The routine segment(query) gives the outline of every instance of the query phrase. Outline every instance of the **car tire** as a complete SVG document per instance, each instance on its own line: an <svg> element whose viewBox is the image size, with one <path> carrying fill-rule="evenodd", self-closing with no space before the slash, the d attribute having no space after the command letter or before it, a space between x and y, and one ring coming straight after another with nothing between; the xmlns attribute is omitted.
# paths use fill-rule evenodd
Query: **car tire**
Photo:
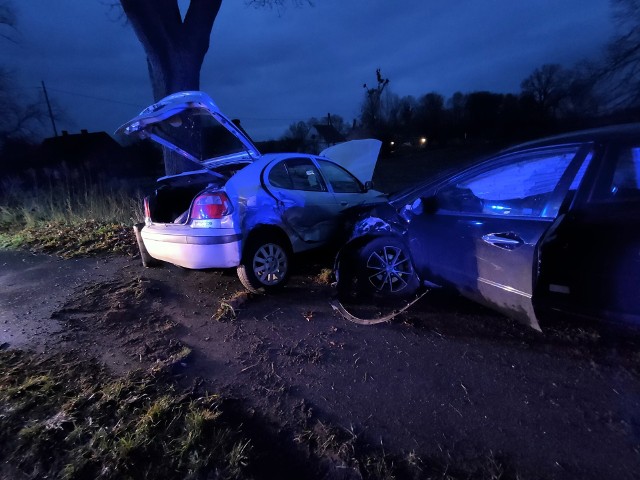
<svg viewBox="0 0 640 480"><path fill-rule="evenodd" d="M412 295L419 288L419 280L415 271L409 250L403 242L393 237L378 237L366 244L358 251L357 258L356 276L357 278L358 290L387 297L406 297Z"/></svg>
<svg viewBox="0 0 640 480"><path fill-rule="evenodd" d="M146 268L151 268L159 266L161 262L151 256L148 252L145 246L141 236L141 231L145 224L135 224L133 227L134 232L141 258L142 265Z"/></svg>
<svg viewBox="0 0 640 480"><path fill-rule="evenodd" d="M253 293L270 293L281 289L288 281L290 274L290 264L291 254L287 244L279 238L272 236L266 238L249 240L244 253L242 262L237 268L238 277L246 289Z"/></svg>

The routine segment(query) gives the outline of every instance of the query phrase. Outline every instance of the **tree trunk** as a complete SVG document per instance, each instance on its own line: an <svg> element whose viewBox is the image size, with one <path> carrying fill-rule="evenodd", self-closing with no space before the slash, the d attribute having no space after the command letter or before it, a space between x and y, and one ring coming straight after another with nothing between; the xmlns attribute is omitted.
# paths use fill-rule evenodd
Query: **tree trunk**
<svg viewBox="0 0 640 480"><path fill-rule="evenodd" d="M187 90L200 90L200 72L204 57L209 48L212 27L223 0L191 0L186 15L182 20L177 0L120 0L123 9L146 53L154 100L157 101L172 93ZM184 170L182 157L166 149L164 150L165 172L168 176Z"/></svg>

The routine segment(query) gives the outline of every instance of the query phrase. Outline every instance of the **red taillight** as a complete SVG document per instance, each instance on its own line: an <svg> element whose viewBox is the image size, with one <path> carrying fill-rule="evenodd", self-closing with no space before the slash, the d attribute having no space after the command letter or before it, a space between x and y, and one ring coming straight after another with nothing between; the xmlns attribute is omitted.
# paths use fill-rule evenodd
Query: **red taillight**
<svg viewBox="0 0 640 480"><path fill-rule="evenodd" d="M206 219L218 219L231 213L231 204L227 196L224 192L208 192L200 195L194 200L191 210L191 220Z"/></svg>
<svg viewBox="0 0 640 480"><path fill-rule="evenodd" d="M151 217L149 203L149 197L145 197L144 200L144 213L145 219L150 219Z"/></svg>

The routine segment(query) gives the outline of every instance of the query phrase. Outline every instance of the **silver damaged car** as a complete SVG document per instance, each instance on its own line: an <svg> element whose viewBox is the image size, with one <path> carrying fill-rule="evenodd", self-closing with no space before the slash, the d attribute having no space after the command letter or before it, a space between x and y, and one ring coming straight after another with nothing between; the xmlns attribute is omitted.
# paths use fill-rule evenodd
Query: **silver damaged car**
<svg viewBox="0 0 640 480"><path fill-rule="evenodd" d="M145 267L162 261L191 269L236 268L243 285L252 292L266 292L282 287L289 278L293 254L325 245L336 239L344 229L342 215L348 209L387 200L380 192L373 190L371 180L380 149L380 142L372 139L350 141L330 147L318 155L291 153L261 154L245 133L219 110L211 98L203 92L189 91L173 94L150 106L118 129L116 133L148 138L181 155L189 166L183 173L158 179L155 192L144 200L145 222L134 227Z"/></svg>

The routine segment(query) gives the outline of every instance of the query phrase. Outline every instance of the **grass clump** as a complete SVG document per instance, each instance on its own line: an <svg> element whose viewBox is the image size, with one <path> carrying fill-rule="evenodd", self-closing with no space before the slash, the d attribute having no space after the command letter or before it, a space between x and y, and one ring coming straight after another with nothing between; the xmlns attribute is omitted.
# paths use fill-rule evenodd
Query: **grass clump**
<svg viewBox="0 0 640 480"><path fill-rule="evenodd" d="M80 359L71 353L43 356L21 351L0 350L0 460L28 477L73 479L160 478L172 479L203 478L213 474L215 478L246 478L245 471L252 454L251 440L244 437L240 429L225 419L220 396L214 395L200 395L179 389L164 372L134 372L123 378L114 378L97 363Z"/></svg>
<svg viewBox="0 0 640 480"><path fill-rule="evenodd" d="M238 312L241 308L251 297L250 293L243 290L235 292L227 298L221 299L220 305L212 317L214 320L222 322L236 320Z"/></svg>

